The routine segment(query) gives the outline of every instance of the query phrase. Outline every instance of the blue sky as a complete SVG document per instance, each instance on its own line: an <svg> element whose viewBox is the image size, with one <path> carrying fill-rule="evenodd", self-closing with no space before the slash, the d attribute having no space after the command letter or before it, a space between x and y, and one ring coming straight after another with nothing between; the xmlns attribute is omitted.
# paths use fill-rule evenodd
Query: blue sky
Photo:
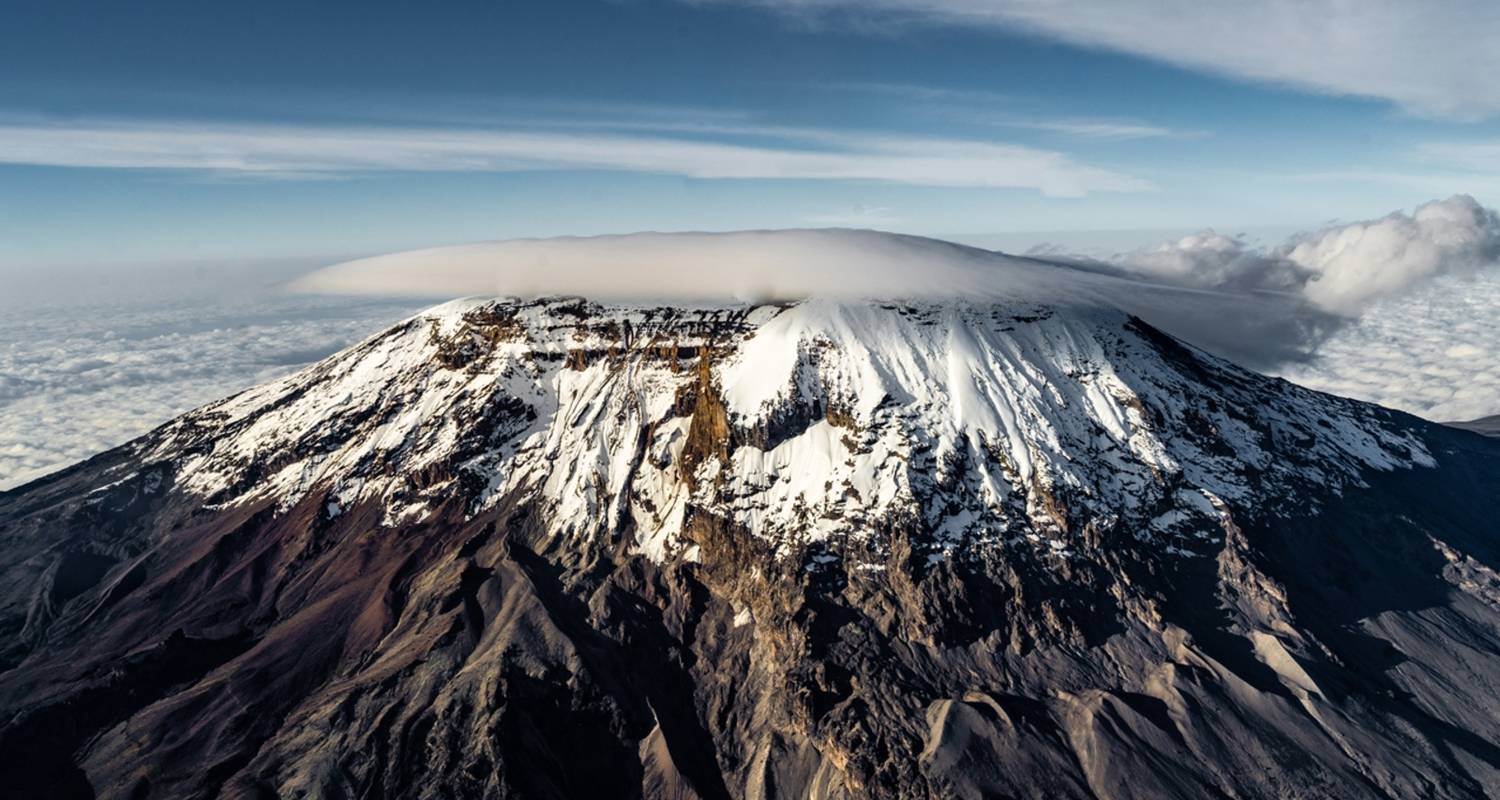
<svg viewBox="0 0 1500 800"><path fill-rule="evenodd" d="M1462 191L1492 205L1500 194L1500 90L1488 84L1500 14L1483 2L1249 3L1080 0L878 0L856 6L837 0L402 3L60 3L11 0L0 37L0 268L12 273L91 265L270 257L330 258L481 239L634 231L847 225L947 236L1042 232L1060 239L1086 231L1286 228L1375 216Z"/></svg>

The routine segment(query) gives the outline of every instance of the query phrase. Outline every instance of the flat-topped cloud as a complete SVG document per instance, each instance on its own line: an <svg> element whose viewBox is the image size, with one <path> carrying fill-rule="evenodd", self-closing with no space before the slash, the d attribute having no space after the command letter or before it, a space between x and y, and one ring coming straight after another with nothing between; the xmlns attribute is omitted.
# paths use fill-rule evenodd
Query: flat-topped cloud
<svg viewBox="0 0 1500 800"><path fill-rule="evenodd" d="M1143 278L1108 265L1057 263L1005 254L928 238L866 230L817 229L715 233L660 233L500 241L405 252L348 262L317 271L289 285L295 292L436 298L472 294L525 297L575 295L603 301L738 302L823 297L857 300L955 299L1119 309L1138 315L1186 339L1246 363L1259 366L1297 356L1332 318L1296 297L1255 294Z"/></svg>
<svg viewBox="0 0 1500 800"><path fill-rule="evenodd" d="M1043 301L1054 299L1069 281L1099 282L1100 276L934 239L875 231L830 228L822 229L637 234L494 241L397 253L347 262L312 273L289 284L295 292L430 297L487 294L510 296L579 295L601 300L746 301L814 296L893 299L1005 294Z"/></svg>
<svg viewBox="0 0 1500 800"><path fill-rule="evenodd" d="M823 229L702 233L657 233L487 242L391 254L343 263L309 274L290 285L298 292L439 298L465 295L520 296L577 295L605 301L726 302L825 297L880 300L953 298L1115 308L1137 315L1181 337L1247 365L1264 369L1310 358L1319 344L1371 305L1410 292L1437 276L1466 274L1492 266L1500 254L1500 217L1468 196L1457 196L1374 220L1339 225L1295 236L1266 250L1208 231L1109 260L1024 258L929 238L867 230Z"/></svg>

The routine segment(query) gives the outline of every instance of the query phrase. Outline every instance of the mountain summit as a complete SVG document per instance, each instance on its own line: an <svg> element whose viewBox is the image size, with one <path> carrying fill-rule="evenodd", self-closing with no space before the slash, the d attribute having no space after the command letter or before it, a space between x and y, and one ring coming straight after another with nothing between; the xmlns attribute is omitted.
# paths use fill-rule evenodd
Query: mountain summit
<svg viewBox="0 0 1500 800"><path fill-rule="evenodd" d="M1500 788L1500 442L1264 377L1190 347L1129 314L1100 306L993 298L914 301L815 300L762 304L601 305L579 299L456 301L421 314L299 373L187 414L137 441L0 497L0 772L21 789L78 797L1084 797L1475 797Z"/></svg>

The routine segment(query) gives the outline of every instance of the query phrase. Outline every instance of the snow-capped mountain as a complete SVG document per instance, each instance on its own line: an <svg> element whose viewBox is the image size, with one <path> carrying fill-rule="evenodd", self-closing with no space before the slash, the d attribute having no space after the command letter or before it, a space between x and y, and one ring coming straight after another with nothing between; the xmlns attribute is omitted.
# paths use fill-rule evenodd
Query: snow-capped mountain
<svg viewBox="0 0 1500 800"><path fill-rule="evenodd" d="M622 537L655 562L682 556L692 545L682 534L687 512L712 514L762 540L778 558L829 547L860 568L879 567L889 549L879 529L907 528L934 559L985 548L1030 547L1065 556L1084 527L1129 527L1135 537L1186 555L1235 508L1246 514L1287 513L1312 500L1307 488L1361 485L1362 471L1433 465L1422 441L1375 408L1294 389L1198 355L1118 312L1060 315L1041 307L805 302L785 305L708 308L608 308L572 299L539 302L461 301L427 312L306 372L189 414L137 446L141 460L179 465L176 488L219 507L271 501L284 510L317 493L331 516L364 501L380 507L384 525L422 520L457 499L469 516L506 501L537 505L553 535L592 542Z"/></svg>
<svg viewBox="0 0 1500 800"><path fill-rule="evenodd" d="M0 767L80 796L617 797L1471 797L1500 790L1500 447L1493 441L1264 377L1203 353L1116 309L1011 300L662 305L557 300L462 300L432 309L299 373L187 414L134 443L0 497Z"/></svg>

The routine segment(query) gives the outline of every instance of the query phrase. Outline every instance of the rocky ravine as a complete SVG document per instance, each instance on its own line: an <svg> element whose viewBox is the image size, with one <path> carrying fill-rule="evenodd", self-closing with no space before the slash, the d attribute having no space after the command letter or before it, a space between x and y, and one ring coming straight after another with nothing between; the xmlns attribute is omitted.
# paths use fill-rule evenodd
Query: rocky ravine
<svg viewBox="0 0 1500 800"><path fill-rule="evenodd" d="M434 309L296 375L191 413L133 443L0 497L0 772L14 797L820 797L1479 797L1500 791L1500 443L1241 371L1114 311L1026 305L826 303L690 308L614 308L563 299L532 303L463 301Z"/></svg>

